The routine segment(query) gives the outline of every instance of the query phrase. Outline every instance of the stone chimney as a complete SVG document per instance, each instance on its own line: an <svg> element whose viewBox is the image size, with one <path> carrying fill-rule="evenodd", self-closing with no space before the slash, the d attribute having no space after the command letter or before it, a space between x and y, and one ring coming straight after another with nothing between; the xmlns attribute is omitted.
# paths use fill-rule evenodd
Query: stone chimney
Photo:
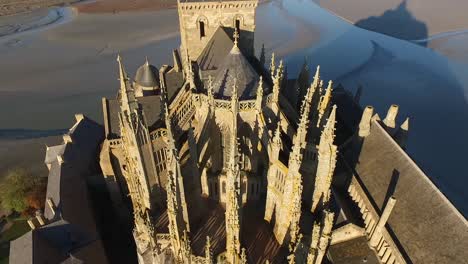
<svg viewBox="0 0 468 264"><path fill-rule="evenodd" d="M369 135L370 133L370 129L371 119L373 115L374 109L372 106L367 106L364 110L362 116L359 126L359 128L358 135L361 137L365 137Z"/></svg>
<svg viewBox="0 0 468 264"><path fill-rule="evenodd" d="M64 162L63 156L61 155L57 155L57 160L59 164L63 164Z"/></svg>
<svg viewBox="0 0 468 264"><path fill-rule="evenodd" d="M63 137L63 141L66 145L68 143L72 143L73 141L70 134L64 134Z"/></svg>
<svg viewBox="0 0 468 264"><path fill-rule="evenodd" d="M47 204L53 215L54 217L56 213L56 208L54 203L52 199L51 198L47 198Z"/></svg>
<svg viewBox="0 0 468 264"><path fill-rule="evenodd" d="M75 114L75 118L77 123L84 119L84 115L81 113L77 113L79 114Z"/></svg>
<svg viewBox="0 0 468 264"><path fill-rule="evenodd" d="M405 149L407 140L408 139L409 125L409 116L402 124L395 133L394 138L395 141L404 149Z"/></svg>
<svg viewBox="0 0 468 264"><path fill-rule="evenodd" d="M35 214L37 220L41 227L42 226L46 224L46 220L41 211L39 210L37 210Z"/></svg>
<svg viewBox="0 0 468 264"><path fill-rule="evenodd" d="M387 113L387 115L385 119L383 121L386 126L390 128L395 128L396 125L395 124L397 115L398 115L399 106L394 104L392 105L391 105Z"/></svg>

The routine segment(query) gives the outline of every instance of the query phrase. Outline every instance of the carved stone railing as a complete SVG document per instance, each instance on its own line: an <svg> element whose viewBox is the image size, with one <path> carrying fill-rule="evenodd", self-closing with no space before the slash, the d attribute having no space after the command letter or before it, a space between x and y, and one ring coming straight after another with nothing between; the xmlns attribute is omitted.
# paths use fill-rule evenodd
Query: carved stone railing
<svg viewBox="0 0 468 264"><path fill-rule="evenodd" d="M256 100L241 100L243 101L239 101L239 111L241 112L252 111L256 109ZM215 108L218 108L230 110L231 108L231 101L229 100L216 99L214 100L215 104ZM201 104L208 103L208 96L204 94L193 94L192 99L194 102ZM263 98L263 105L265 105L269 102L271 102L271 94L268 95Z"/></svg>
<svg viewBox="0 0 468 264"><path fill-rule="evenodd" d="M207 262L205 257L197 256L192 255L191 258L191 262L195 264L206 264Z"/></svg>
<svg viewBox="0 0 468 264"><path fill-rule="evenodd" d="M266 96L266 101L265 99L266 104L270 104L271 103L273 98L273 94L271 93Z"/></svg>
<svg viewBox="0 0 468 264"><path fill-rule="evenodd" d="M113 148L117 147L122 144L122 140L120 139L110 139L112 140L108 140L110 147Z"/></svg>
<svg viewBox="0 0 468 264"><path fill-rule="evenodd" d="M151 132L150 134L150 138L152 141L162 137L167 137L167 129L165 128L158 128L160 129L156 129L156 130Z"/></svg>
<svg viewBox="0 0 468 264"><path fill-rule="evenodd" d="M158 233L160 234L156 234L156 241L165 241L169 242L170 240L170 234L168 233Z"/></svg>
<svg viewBox="0 0 468 264"><path fill-rule="evenodd" d="M359 181L358 181L354 175L350 184L348 190L350 196L360 209L365 225L366 236L367 236L369 240L372 236L379 221L380 217L375 208L373 207ZM382 235L378 244L375 249L380 261L387 264L406 263L406 262L392 238L385 227L384 227L381 233Z"/></svg>

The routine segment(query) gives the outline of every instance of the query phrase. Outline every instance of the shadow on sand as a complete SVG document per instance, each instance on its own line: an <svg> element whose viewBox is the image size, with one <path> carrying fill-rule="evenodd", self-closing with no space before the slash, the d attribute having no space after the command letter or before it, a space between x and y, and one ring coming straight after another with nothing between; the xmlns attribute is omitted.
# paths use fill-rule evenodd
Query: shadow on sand
<svg viewBox="0 0 468 264"><path fill-rule="evenodd" d="M428 29L426 24L416 19L407 8L407 0L403 0L395 9L388 10L378 17L374 16L357 21L355 25L361 28L373 31L404 40L415 40L426 39L428 36ZM423 43L424 47L427 43Z"/></svg>

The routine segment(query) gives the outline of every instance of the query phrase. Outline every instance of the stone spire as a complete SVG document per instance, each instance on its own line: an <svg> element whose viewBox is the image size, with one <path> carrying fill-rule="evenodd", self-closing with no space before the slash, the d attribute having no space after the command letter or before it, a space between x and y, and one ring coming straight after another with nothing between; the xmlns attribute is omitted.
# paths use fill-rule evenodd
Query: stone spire
<svg viewBox="0 0 468 264"><path fill-rule="evenodd" d="M213 256L212 252L211 247L210 237L208 236L206 237L205 254L205 264L214 264Z"/></svg>
<svg viewBox="0 0 468 264"><path fill-rule="evenodd" d="M328 210L324 210L323 215L321 226L321 231L320 238L318 242L318 245L316 258L314 264L321 264L324 256L325 256L327 250L331 239L332 230L334 219L334 213L330 211L327 209Z"/></svg>
<svg viewBox="0 0 468 264"><path fill-rule="evenodd" d="M309 122L309 118L311 109L311 104L313 96L315 92L315 86L312 84L307 91L302 103L301 108L301 116L296 135L293 141L293 153L298 156L304 147L305 149L307 131Z"/></svg>
<svg viewBox="0 0 468 264"><path fill-rule="evenodd" d="M175 256L179 259L185 258L184 252L186 252L184 241L184 233L190 231L189 221L183 181L178 154L172 129L167 102L164 98L163 102L165 113L165 122L167 130L167 169L168 173L167 192L167 209L169 224L169 233L170 233L172 249Z"/></svg>
<svg viewBox="0 0 468 264"><path fill-rule="evenodd" d="M242 248L242 250L240 260L240 264L247 264L247 257L245 248Z"/></svg>
<svg viewBox="0 0 468 264"><path fill-rule="evenodd" d="M226 209L225 213L226 223L226 255L228 263L237 263L239 260L241 251L240 242L240 224L241 212L240 179L240 174L238 162L238 150L237 127L238 104L237 89L236 82L234 82L233 91L231 99L231 109L233 117L232 131L230 143L231 151L230 149L229 165L227 169L226 192Z"/></svg>
<svg viewBox="0 0 468 264"><path fill-rule="evenodd" d="M272 76L273 80L273 95L272 102L277 105L278 105L279 101L279 97L280 91L283 75L283 69L284 69L282 60L281 59L277 72L276 70L276 75Z"/></svg>
<svg viewBox="0 0 468 264"><path fill-rule="evenodd" d="M320 85L320 65L318 65L316 69L315 76L314 74L312 86L317 87Z"/></svg>
<svg viewBox="0 0 468 264"><path fill-rule="evenodd" d="M263 68L266 60L265 55L265 46L263 43L262 46L260 56L259 58L260 64Z"/></svg>
<svg viewBox="0 0 468 264"><path fill-rule="evenodd" d="M272 152L270 155L273 161L274 160L278 160L279 158L279 153L281 149L282 144L281 137L281 126L279 122L278 125L275 131L274 136L272 140Z"/></svg>
<svg viewBox="0 0 468 264"><path fill-rule="evenodd" d="M292 243L296 243L297 236L299 233L299 222L301 214L303 184L302 186L302 176L300 172L302 161L302 152L306 145L306 136L307 132L311 105L310 101L313 95L314 88L311 85L303 101L300 121L295 138L294 137L292 150L290 154L288 165L288 172L285 183L281 204L279 209L275 236L280 243L283 243L288 229Z"/></svg>
<svg viewBox="0 0 468 264"><path fill-rule="evenodd" d="M409 125L409 118L408 116L399 128L395 133L394 138L397 143L404 149L405 149L407 140L408 139Z"/></svg>
<svg viewBox="0 0 468 264"><path fill-rule="evenodd" d="M313 264L317 263L315 261L317 256L318 246L320 238L320 225L316 220L313 225L312 235L311 240L311 242L307 259L307 264Z"/></svg>
<svg viewBox="0 0 468 264"><path fill-rule="evenodd" d="M276 67L275 66L275 53L273 52L271 57L270 68L271 77L274 78L275 74Z"/></svg>
<svg viewBox="0 0 468 264"><path fill-rule="evenodd" d="M332 91L332 86L333 82L330 80L327 88L324 95L322 97L320 101L318 112L318 120L316 126L319 127L320 127L321 120L324 114L327 110L329 107L331 99Z"/></svg>
<svg viewBox="0 0 468 264"><path fill-rule="evenodd" d="M238 47L239 33L237 29L237 26L234 31L233 37L234 39L234 46L237 47Z"/></svg>
<svg viewBox="0 0 468 264"><path fill-rule="evenodd" d="M311 209L313 213L317 212L317 208L324 209L328 203L330 196L330 187L332 178L336 164L337 147L334 143L335 134L336 112L336 105L334 105L326 124L323 129L318 147L318 160L317 171L315 181L315 187L313 192Z"/></svg>
<svg viewBox="0 0 468 264"><path fill-rule="evenodd" d="M214 99L213 86L213 80L211 75L209 75L208 80L208 87L207 92L209 108L211 114L214 114L215 103Z"/></svg>
<svg viewBox="0 0 468 264"><path fill-rule="evenodd" d="M185 54L186 54L186 76L185 76L189 83L191 89L195 89L195 82L193 69L191 60L189 56L188 49Z"/></svg>
<svg viewBox="0 0 468 264"><path fill-rule="evenodd" d="M257 90L256 99L256 109L259 114L262 110L263 91L263 78L264 77L260 76L259 82Z"/></svg>
<svg viewBox="0 0 468 264"><path fill-rule="evenodd" d="M119 66L119 70L120 90L120 94L121 104L122 110L132 112L138 109L138 104L135 98L134 90L131 86L128 76L124 68L121 56L119 55L118 54L117 59Z"/></svg>

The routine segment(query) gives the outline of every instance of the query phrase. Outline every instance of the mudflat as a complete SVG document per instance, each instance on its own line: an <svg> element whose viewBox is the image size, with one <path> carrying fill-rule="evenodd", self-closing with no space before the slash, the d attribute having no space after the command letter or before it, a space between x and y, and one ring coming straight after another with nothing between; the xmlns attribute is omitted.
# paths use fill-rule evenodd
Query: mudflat
<svg viewBox="0 0 468 264"><path fill-rule="evenodd" d="M468 9L468 1L464 0L446 0L442 1L438 0L313 0L321 6L331 11L337 15L363 28L403 39L409 40L420 39L438 33L468 28L468 16L465 14Z"/></svg>
<svg viewBox="0 0 468 264"><path fill-rule="evenodd" d="M45 8L53 6L66 5L70 4L75 3L82 0L2 0L0 3L0 16L11 15L21 13L30 12L34 10Z"/></svg>

